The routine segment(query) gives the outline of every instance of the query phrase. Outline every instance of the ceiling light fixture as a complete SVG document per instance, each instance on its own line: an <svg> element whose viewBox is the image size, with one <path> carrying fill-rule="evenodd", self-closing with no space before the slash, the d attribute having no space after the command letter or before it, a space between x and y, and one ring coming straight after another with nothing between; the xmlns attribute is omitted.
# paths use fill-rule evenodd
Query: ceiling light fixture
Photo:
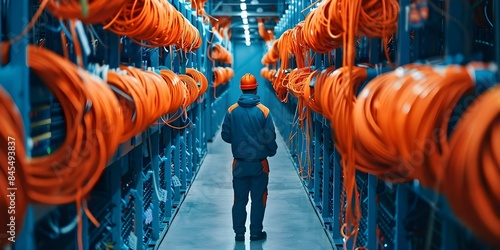
<svg viewBox="0 0 500 250"><path fill-rule="evenodd" d="M247 30L249 29L249 25L248 24L244 24L243 27L246 31Z"/></svg>
<svg viewBox="0 0 500 250"><path fill-rule="evenodd" d="M247 8L247 7L246 3L241 3L240 6L241 10L245 11Z"/></svg>
<svg viewBox="0 0 500 250"><path fill-rule="evenodd" d="M252 0L251 3L252 5L256 5L260 3L259 2L258 0Z"/></svg>
<svg viewBox="0 0 500 250"><path fill-rule="evenodd" d="M249 30L245 30L244 33L245 35L249 35L250 34Z"/></svg>
<svg viewBox="0 0 500 250"><path fill-rule="evenodd" d="M248 19L247 18L243 18L242 22L243 20L243 24L248 24Z"/></svg>
<svg viewBox="0 0 500 250"><path fill-rule="evenodd" d="M243 18L247 18L248 16L248 12L245 10L243 10L241 14L242 19Z"/></svg>
<svg viewBox="0 0 500 250"><path fill-rule="evenodd" d="M251 42L250 41L246 41L245 45L246 44L248 46L252 45L251 44Z"/></svg>

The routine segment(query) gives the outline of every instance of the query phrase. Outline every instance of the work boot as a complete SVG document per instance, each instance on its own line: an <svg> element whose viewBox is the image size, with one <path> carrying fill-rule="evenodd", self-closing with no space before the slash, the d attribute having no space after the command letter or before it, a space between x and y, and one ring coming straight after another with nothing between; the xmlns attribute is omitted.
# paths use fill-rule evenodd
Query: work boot
<svg viewBox="0 0 500 250"><path fill-rule="evenodd" d="M245 235L243 234L236 234L235 239L235 241L245 241Z"/></svg>
<svg viewBox="0 0 500 250"><path fill-rule="evenodd" d="M262 240L267 238L267 233L264 231L260 232L259 234L251 235L250 238L251 241L255 241Z"/></svg>

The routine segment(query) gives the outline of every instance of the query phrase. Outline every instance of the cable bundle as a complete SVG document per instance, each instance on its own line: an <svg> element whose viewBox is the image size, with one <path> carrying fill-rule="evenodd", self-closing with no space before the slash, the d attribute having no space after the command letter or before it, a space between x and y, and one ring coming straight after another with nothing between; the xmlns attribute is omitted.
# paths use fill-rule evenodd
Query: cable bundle
<svg viewBox="0 0 500 250"><path fill-rule="evenodd" d="M223 63L232 64L233 60L231 53L225 48L219 44L215 44L212 48L211 53L211 57L213 60L223 62Z"/></svg>
<svg viewBox="0 0 500 250"><path fill-rule="evenodd" d="M63 1L57 0L48 0L47 7L48 11L52 13L56 17L62 19L78 19L85 23L89 23L93 24L102 23L111 20L122 8L129 0L115 0L111 1L103 0L87 0L83 6L81 0L67 0ZM41 0L42 2L47 0Z"/></svg>
<svg viewBox="0 0 500 250"><path fill-rule="evenodd" d="M187 107L186 103L187 95L187 90L185 84L181 81L180 77L173 72L169 70L160 70L160 75L164 80L167 85L170 92L167 98L170 99L170 106L168 110L163 114L168 114L161 116L162 121L167 125L173 128L177 128L170 125L170 123L178 119L186 109L185 108L179 112L182 107ZM168 117L170 113L174 113L172 117Z"/></svg>
<svg viewBox="0 0 500 250"><path fill-rule="evenodd" d="M186 74L193 78L199 85L199 92L198 97L200 97L205 93L208 88L208 81L206 77L200 72L193 68L187 68L186 70Z"/></svg>
<svg viewBox="0 0 500 250"><path fill-rule="evenodd" d="M195 9L196 9L197 15L206 15L204 7L206 3L209 0L189 0L186 2L191 2L191 7Z"/></svg>
<svg viewBox="0 0 500 250"><path fill-rule="evenodd" d="M292 42L293 44L292 30L290 29L283 33L277 41L276 47L279 54L279 59L281 62L275 78L273 82L273 88L275 89L278 99L282 102L286 102L288 99L288 82L289 64L290 54L292 53L291 46Z"/></svg>
<svg viewBox="0 0 500 250"><path fill-rule="evenodd" d="M319 53L326 53L334 49L342 47L342 32L340 24L340 20L333 20L326 10L331 5L336 5L337 1L329 1L325 0L320 3L319 7L308 14L305 20L303 29L309 31L304 36L305 43L310 48Z"/></svg>
<svg viewBox="0 0 500 250"><path fill-rule="evenodd" d="M120 35L126 36L135 42L143 46L150 47L155 47L176 45L183 50L188 51L196 50L200 47L202 42L198 30L178 11L167 1L145 0L132 0L127 3L113 19L105 24L104 28ZM143 41L148 43L144 45Z"/></svg>
<svg viewBox="0 0 500 250"><path fill-rule="evenodd" d="M258 32L261 37L266 43L272 41L274 38L274 30L272 29L265 30L264 20L261 18L259 18L257 19L258 23Z"/></svg>
<svg viewBox="0 0 500 250"><path fill-rule="evenodd" d="M298 99L297 109L298 113L299 125L302 129L303 127L304 121L309 117L310 109L315 109L310 107L311 95L311 89L309 85L312 78L316 77L319 72L311 70L309 67L307 67L296 69L291 71L288 78L288 88L293 95Z"/></svg>
<svg viewBox="0 0 500 250"><path fill-rule="evenodd" d="M178 75L182 82L183 82L186 89L186 96L185 101L183 104L183 108L185 109L190 105L196 101L199 96L199 92L200 92L196 82L191 76L183 74Z"/></svg>
<svg viewBox="0 0 500 250"><path fill-rule="evenodd" d="M265 65L268 64L272 64L276 63L279 59L279 54L278 50L277 45L278 40L274 40L271 47L269 49L264 55L262 59L261 58L261 63Z"/></svg>
<svg viewBox="0 0 500 250"><path fill-rule="evenodd" d="M298 69L306 66L305 60L309 53L307 53L309 49L310 48L306 46L305 40L305 36L303 32L304 21L300 21L292 30L291 49L291 51L295 58L297 65Z"/></svg>
<svg viewBox="0 0 500 250"><path fill-rule="evenodd" d="M222 84L226 84L234 75L234 72L232 68L226 67L217 67L213 69L214 77L213 82L213 86L216 87Z"/></svg>
<svg viewBox="0 0 500 250"><path fill-rule="evenodd" d="M397 23L397 19L399 12L399 3L395 0L370 1L358 0L325 0L314 10L309 13L304 22L304 29L310 31L304 35L307 46L319 53L326 53L334 49L342 47L349 47L348 51L354 47L354 36L364 36L372 38L384 37L395 32ZM352 55L348 52L347 55Z"/></svg>
<svg viewBox="0 0 500 250"><path fill-rule="evenodd" d="M360 94L354 110L356 128L356 150L358 158L357 162L359 169L376 175L380 178L396 182L418 179L423 186L436 188L443 176L443 156L447 154L449 150L447 134L450 117L453 109L461 97L468 91L473 90L473 82L466 68L461 66L448 66L444 68L434 68L430 66L418 65L409 65L394 72L385 74L372 80Z"/></svg>
<svg viewBox="0 0 500 250"><path fill-rule="evenodd" d="M335 136L335 145L342 155L346 155L348 150L348 141L353 139L345 137L348 135L344 131L349 130L348 126L353 126L354 122L351 114L347 112L346 106L350 105L354 105L356 101L356 97L354 94L358 88L367 78L367 69L359 67L354 67L352 73L353 77L352 82L348 82L345 76L348 70L348 67L343 67L333 70L333 66L325 70L327 71L322 76L317 78L316 83L321 88L316 92L318 104L321 108L322 113L324 117L331 121L331 125Z"/></svg>
<svg viewBox="0 0 500 250"><path fill-rule="evenodd" d="M276 74L276 70L274 69L270 69L266 67L263 67L260 73L262 77L270 81L271 82L273 82Z"/></svg>
<svg viewBox="0 0 500 250"><path fill-rule="evenodd" d="M442 181L441 187L453 211L468 228L477 236L494 247L500 247L500 189L497 184L500 179L500 129L500 87L497 86L481 95L464 113L454 130L449 143L449 152L446 163L446 169L444 175L447 179Z"/></svg>
<svg viewBox="0 0 500 250"><path fill-rule="evenodd" d="M146 90L141 86L141 82L136 78L130 75L117 73L119 72L109 71L107 75L107 82L127 95L132 99L130 100L123 96L118 96L123 115L125 129L123 131L121 142L123 142L135 136L142 131L148 126L147 119L143 119L151 110L152 104L150 104L151 100L146 93Z"/></svg>
<svg viewBox="0 0 500 250"><path fill-rule="evenodd" d="M85 71L78 69L70 62L47 50L30 46L28 50L29 54L28 64L35 74L40 77L49 89L60 102L65 115L66 127L66 138L60 149L50 155L33 158L27 172L30 186L29 195L32 200L43 203L52 204L65 204L83 198L95 184L106 166L107 162L119 145L119 137L115 136L123 131L122 118L118 102L113 92L98 78L91 75Z"/></svg>
<svg viewBox="0 0 500 250"><path fill-rule="evenodd" d="M140 133L158 120L162 115L173 113L186 105L186 87L181 83L181 79L174 73L168 70L163 70L158 74L154 72L144 71L133 67L121 66L120 70L126 73L121 74L111 71L108 72L107 82L118 89L126 95L118 95L124 115L124 123L126 128L121 138L121 142L126 141Z"/></svg>
<svg viewBox="0 0 500 250"><path fill-rule="evenodd" d="M110 158L115 152L120 142L120 137L115 135L123 132L122 115L119 108L119 104L113 92L99 79L82 70L78 69L70 62L47 50L30 46L28 50L29 56L28 64L35 74L39 76L60 102L65 115L66 127L66 139L60 148L50 155L33 158L25 169L26 177L28 184L27 192L32 201L48 204L64 204L76 201L80 218L80 209L84 198L91 190L98 181ZM99 224L92 215L88 214L89 218L96 224ZM79 238L82 232L82 226L80 222L78 228ZM82 242L80 237L78 247L82 248Z"/></svg>

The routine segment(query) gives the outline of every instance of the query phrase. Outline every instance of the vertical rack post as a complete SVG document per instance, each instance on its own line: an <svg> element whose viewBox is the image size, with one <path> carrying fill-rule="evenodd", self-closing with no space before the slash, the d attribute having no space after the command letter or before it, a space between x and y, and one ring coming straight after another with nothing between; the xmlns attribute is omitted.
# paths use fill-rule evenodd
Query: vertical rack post
<svg viewBox="0 0 500 250"><path fill-rule="evenodd" d="M397 34L397 50L396 65L401 66L410 63L410 51L409 53L410 43L409 24L410 0L400 0L400 10Z"/></svg>
<svg viewBox="0 0 500 250"><path fill-rule="evenodd" d="M135 219L135 235L137 240L136 245L136 250L142 250L143 248L143 205L143 161L142 163L143 156L142 151L137 148L131 153L133 154L132 161L132 167L134 172L135 170L136 175L135 198L134 200L135 204L135 209L134 213Z"/></svg>
<svg viewBox="0 0 500 250"><path fill-rule="evenodd" d="M341 184L342 180L341 172L340 159L340 154L335 148L333 151L333 164L334 162L333 171L333 200L337 202L333 207L333 214L334 218L332 225L332 236L333 240L336 245L343 245L343 238L340 233L340 229L341 227L340 223L341 221L339 217L341 210L340 203L342 196L342 188Z"/></svg>
<svg viewBox="0 0 500 250"><path fill-rule="evenodd" d="M472 21L471 19L470 8L466 5L466 1L458 3L454 2L455 1L446 0L446 11L449 15L446 15L445 23L446 29L445 38L445 54L448 56L455 56L460 54L468 58L470 57L471 51L472 38L468 36L471 32L471 25Z"/></svg>
<svg viewBox="0 0 500 250"><path fill-rule="evenodd" d="M27 66L27 47L29 43L29 37L25 36L18 41L12 44L9 49L10 61L6 66L0 66L0 84L12 98L18 108L23 121L25 138L23 142L26 148L26 156L31 157L31 147L29 141L30 127L30 119L29 114L31 109L30 100L30 84L29 69ZM9 1L1 5L7 8L5 12L8 13L0 25L1 32L0 35L5 35L8 39L12 39L22 32L31 18L31 12L32 0L25 1ZM29 205L26 211L25 215L19 215L16 219L16 224L22 225L22 229L16 239L15 248L30 250L35 249L34 234L34 218L35 208ZM24 217L24 221L19 220ZM22 138L16 138L18 141Z"/></svg>
<svg viewBox="0 0 500 250"><path fill-rule="evenodd" d="M165 176L166 187L166 197L164 197L165 201L165 216L167 221L170 221L172 213L172 207L173 203L172 198L174 196L172 188L172 175L171 171L172 157L172 150L174 150L174 146L172 144L171 140L172 136L172 132L170 127L165 126L164 129L167 131L163 131L164 141L167 142L164 149L164 157L166 158L166 162L163 164Z"/></svg>
<svg viewBox="0 0 500 250"><path fill-rule="evenodd" d="M171 178L175 179L174 184L173 182L174 188L174 199L173 201L175 206L179 205L181 196L181 191L180 174L181 158L180 160L181 140L181 136L179 131L173 130L174 136L174 145L173 152L174 156L173 160L174 166L174 176Z"/></svg>
<svg viewBox="0 0 500 250"><path fill-rule="evenodd" d="M161 136L160 132L156 132L150 135L151 145L151 166L153 173L152 179L153 177L153 196L152 201L153 205L152 222L152 240L157 241L159 238L159 223L161 223L160 216L159 218L160 212L159 208L160 204L160 200L157 198L163 196L158 192L161 192L160 182L159 169L159 136Z"/></svg>
<svg viewBox="0 0 500 250"><path fill-rule="evenodd" d="M121 170L120 166L123 164L112 164L110 168L110 177L109 179L111 183L109 183L110 187L111 195L111 201L113 205L111 209L111 222L114 226L112 232L112 241L115 245L120 246L124 246L121 238L122 222L122 213L121 209L122 205L121 192L121 182L120 184L121 176ZM119 163L124 162L123 157L117 162Z"/></svg>
<svg viewBox="0 0 500 250"><path fill-rule="evenodd" d="M376 197L377 183L377 179L375 176L368 174L368 202L367 225L367 233L368 231L367 240L367 245L368 249L376 249L378 239L377 238L377 223L378 211Z"/></svg>
<svg viewBox="0 0 500 250"><path fill-rule="evenodd" d="M408 211L408 189L403 185L397 185L396 196L396 210L395 217L396 221L395 232L395 249L411 249L408 241L406 238L406 234L404 226L404 221L407 215Z"/></svg>
<svg viewBox="0 0 500 250"><path fill-rule="evenodd" d="M314 203L316 207L322 206L321 185L322 183L319 177L324 166L321 165L320 157L321 137L321 128L322 124L318 120L318 116L315 112L312 116L313 124L313 138L310 142L311 146L315 146L314 147L313 155L314 153L314 159L311 159L314 172L314 178L310 178L312 179L314 189L313 194Z"/></svg>
<svg viewBox="0 0 500 250"><path fill-rule="evenodd" d="M330 166L331 161L330 160L330 145L332 145L331 136L331 129L326 119L324 119L322 136L323 138L323 145L324 147L322 156L323 160L323 184L322 203L323 201L322 208L323 208L322 213L323 218L324 222L331 222L332 212L332 208L330 200L332 190L330 189L331 173L333 166Z"/></svg>
<svg viewBox="0 0 500 250"><path fill-rule="evenodd" d="M187 171L189 171L187 167L187 162L186 157L187 159L186 151L188 150L187 145L187 129L186 128L182 129L180 133L182 134L180 137L180 141L181 147L179 148L180 152L180 157L181 157L180 161L181 187L181 193L182 193L186 192L187 188L187 178L188 176Z"/></svg>

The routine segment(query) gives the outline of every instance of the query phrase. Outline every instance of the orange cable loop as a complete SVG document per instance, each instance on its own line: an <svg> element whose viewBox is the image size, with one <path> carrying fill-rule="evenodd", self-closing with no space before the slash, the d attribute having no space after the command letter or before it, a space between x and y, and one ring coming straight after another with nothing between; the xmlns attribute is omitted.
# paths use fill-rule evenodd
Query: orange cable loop
<svg viewBox="0 0 500 250"><path fill-rule="evenodd" d="M466 111L460 119L450 139L448 155L446 155L444 176L447 178L441 182L441 189L446 196L451 208L461 222L479 238L494 248L500 247L500 190L497 183L500 178L500 149L499 145L500 135L500 87L497 85L478 97Z"/></svg>
<svg viewBox="0 0 500 250"><path fill-rule="evenodd" d="M185 51L192 51L198 49L202 43L201 37L198 30L178 11L167 1L145 0L136 0L132 1L128 1L113 18L104 24L104 28L122 36L126 36L139 45L147 47L158 47L174 45Z"/></svg>
<svg viewBox="0 0 500 250"><path fill-rule="evenodd" d="M65 19L76 19L80 20L85 23L91 24L95 24L105 22L110 20L115 14L119 12L126 3L130 1L126 0L115 0L111 1L101 0L87 0L88 13L85 15L82 8L80 0L67 0L63 1L55 0L49 0L47 6L48 11L53 15L58 18Z"/></svg>

